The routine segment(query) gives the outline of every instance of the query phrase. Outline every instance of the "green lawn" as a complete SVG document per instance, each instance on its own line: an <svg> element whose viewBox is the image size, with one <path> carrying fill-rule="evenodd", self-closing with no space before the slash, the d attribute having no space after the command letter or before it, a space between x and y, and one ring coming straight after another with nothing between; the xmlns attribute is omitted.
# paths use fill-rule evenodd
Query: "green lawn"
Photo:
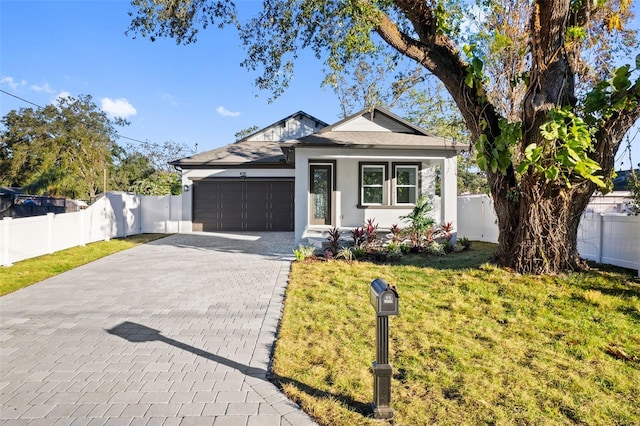
<svg viewBox="0 0 640 426"><path fill-rule="evenodd" d="M400 294L400 317L390 317L390 359L393 366L392 403L396 415L393 425L557 424L640 425L640 285L630 272L594 271L551 277L523 276L484 263L495 246L474 242L471 251L439 257L405 257L402 265L379 265L370 263L337 261L293 263L273 366L275 376L289 397L297 402L322 425L357 425L382 423L371 419L372 383L371 364L375 357L375 314L369 303L369 284L378 276L397 286Z"/></svg>
<svg viewBox="0 0 640 426"><path fill-rule="evenodd" d="M83 247L76 247L50 254L18 262L10 267L0 267L0 296L7 294L61 273L117 252L167 236L166 234L143 234L89 244Z"/></svg>

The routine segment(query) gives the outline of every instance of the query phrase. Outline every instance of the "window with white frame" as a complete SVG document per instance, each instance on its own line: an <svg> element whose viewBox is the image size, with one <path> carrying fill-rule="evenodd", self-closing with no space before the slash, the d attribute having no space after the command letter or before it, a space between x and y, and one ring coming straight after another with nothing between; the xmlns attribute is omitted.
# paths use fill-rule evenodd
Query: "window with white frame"
<svg viewBox="0 0 640 426"><path fill-rule="evenodd" d="M418 171L419 169L417 165L394 165L395 197L395 203L401 205L406 204L410 204L412 205L416 203L418 195Z"/></svg>
<svg viewBox="0 0 640 426"><path fill-rule="evenodd" d="M361 194L361 205L381 205L385 204L385 198L384 189L386 177L386 165L378 164L361 164L360 172Z"/></svg>

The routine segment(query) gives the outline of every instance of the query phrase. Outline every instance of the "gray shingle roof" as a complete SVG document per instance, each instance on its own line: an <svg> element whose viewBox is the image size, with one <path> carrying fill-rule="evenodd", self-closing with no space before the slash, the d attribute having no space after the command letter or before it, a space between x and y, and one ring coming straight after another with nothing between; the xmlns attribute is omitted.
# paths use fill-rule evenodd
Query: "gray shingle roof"
<svg viewBox="0 0 640 426"><path fill-rule="evenodd" d="M285 166L284 157L283 153L280 147L282 143L274 141L243 141L174 161L169 164L181 167L221 167L245 165L249 163L258 166L275 166L280 165Z"/></svg>
<svg viewBox="0 0 640 426"><path fill-rule="evenodd" d="M293 166L286 162L283 150L290 156L294 148L309 147L365 148L420 149L454 151L458 152L468 149L468 145L445 138L433 136L416 126L386 110L375 108L372 114L382 114L400 124L401 131L336 131L332 129L340 129L342 125L361 116L373 118L371 111L362 111L344 119L315 133L298 139L285 142L271 141L252 141L248 140L251 136L232 144L171 162L171 165L186 168L262 167L280 167L289 168ZM299 114L309 116L301 111L267 127L271 127ZM321 121L321 125L327 124Z"/></svg>

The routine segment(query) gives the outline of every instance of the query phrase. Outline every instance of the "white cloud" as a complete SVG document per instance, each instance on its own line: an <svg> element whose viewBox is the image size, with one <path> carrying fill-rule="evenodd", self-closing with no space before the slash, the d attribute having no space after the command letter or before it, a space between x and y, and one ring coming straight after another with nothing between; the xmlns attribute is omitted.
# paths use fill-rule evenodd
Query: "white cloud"
<svg viewBox="0 0 640 426"><path fill-rule="evenodd" d="M0 78L0 84L8 85L10 89L14 91L17 91L21 85L25 85L26 81L23 80L19 82L14 80L13 78L9 76L5 76L5 77Z"/></svg>
<svg viewBox="0 0 640 426"><path fill-rule="evenodd" d="M36 92L43 93L54 94L56 91L50 87L48 83L43 84L45 85L40 85L34 84L30 86L30 89Z"/></svg>
<svg viewBox="0 0 640 426"><path fill-rule="evenodd" d="M137 114L137 110L133 106L127 99L123 98L113 100L109 98L103 98L101 101L102 110L112 117L127 118Z"/></svg>
<svg viewBox="0 0 640 426"><path fill-rule="evenodd" d="M175 97L172 95L168 93L163 93L161 96L162 99L168 101L171 106L176 107L179 105Z"/></svg>
<svg viewBox="0 0 640 426"><path fill-rule="evenodd" d="M236 112L230 111L223 106L218 106L216 109L217 113L222 116L229 117L237 117L242 114L240 112Z"/></svg>

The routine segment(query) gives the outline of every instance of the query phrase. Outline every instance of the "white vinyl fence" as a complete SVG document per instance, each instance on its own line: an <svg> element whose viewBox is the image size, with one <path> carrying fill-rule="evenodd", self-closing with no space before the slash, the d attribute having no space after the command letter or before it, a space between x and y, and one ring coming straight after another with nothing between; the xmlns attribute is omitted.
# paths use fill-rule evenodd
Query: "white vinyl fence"
<svg viewBox="0 0 640 426"><path fill-rule="evenodd" d="M97 241L143 233L181 233L182 203L181 196L169 196L153 197L117 192L108 194L83 211L26 218L0 220L0 266L9 266L14 262ZM588 208L582 218L578 234L578 249L581 256L587 259L628 268L640 270L640 216L629 216L622 214L608 214L594 213ZM458 196L458 224L457 235L475 241L498 242L497 222L491 198L485 195Z"/></svg>
<svg viewBox="0 0 640 426"><path fill-rule="evenodd" d="M581 257L600 263L604 263L637 270L640 277L640 216L631 216L619 213L592 213L594 209L588 208L582 217L578 231L578 250ZM458 237L466 237L472 240L496 243L498 239L498 227L492 199L485 195L458 196Z"/></svg>
<svg viewBox="0 0 640 426"><path fill-rule="evenodd" d="M0 220L0 265L9 266L18 261L101 240L144 233L173 233L180 232L181 205L181 196L149 197L126 193L107 193L106 197L102 197L88 208L79 212L59 214L50 213L44 216L15 219L7 218Z"/></svg>
<svg viewBox="0 0 640 426"><path fill-rule="evenodd" d="M155 197L149 196L141 196L141 233L177 233L181 231L180 224L182 217L182 200L181 196L159 196Z"/></svg>

